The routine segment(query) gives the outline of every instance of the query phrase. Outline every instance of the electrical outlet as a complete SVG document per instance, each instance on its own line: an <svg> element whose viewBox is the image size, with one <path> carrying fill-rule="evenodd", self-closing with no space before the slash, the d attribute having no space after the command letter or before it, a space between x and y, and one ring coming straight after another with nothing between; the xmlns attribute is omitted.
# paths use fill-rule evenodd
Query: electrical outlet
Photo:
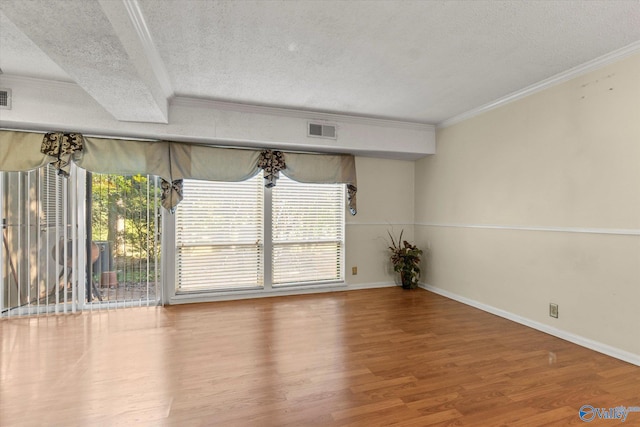
<svg viewBox="0 0 640 427"><path fill-rule="evenodd" d="M357 275L357 266L353 266L352 269L352 275Z"/></svg>
<svg viewBox="0 0 640 427"><path fill-rule="evenodd" d="M558 318L558 304L550 303L549 306L549 316L551 317Z"/></svg>

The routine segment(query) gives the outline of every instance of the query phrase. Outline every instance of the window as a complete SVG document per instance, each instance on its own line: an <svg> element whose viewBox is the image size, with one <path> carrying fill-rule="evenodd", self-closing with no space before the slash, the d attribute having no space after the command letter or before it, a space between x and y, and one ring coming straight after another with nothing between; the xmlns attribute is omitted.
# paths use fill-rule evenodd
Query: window
<svg viewBox="0 0 640 427"><path fill-rule="evenodd" d="M299 183L282 176L273 190L272 224L273 246L273 286L297 283L336 281L342 280L342 258L344 242L344 185L310 184Z"/></svg>
<svg viewBox="0 0 640 427"><path fill-rule="evenodd" d="M41 209L40 213L41 223L41 227L56 227L56 212L61 213L63 209L62 187L64 183L54 167L47 165L39 170L40 188L40 203Z"/></svg>
<svg viewBox="0 0 640 427"><path fill-rule="evenodd" d="M262 174L239 183L184 180L184 198L177 208L175 217L176 233L176 292L214 290L268 289L281 286L318 284L343 280L345 190L343 184L305 184L296 182L281 175L275 188L265 189ZM267 278L264 272L272 272Z"/></svg>
<svg viewBox="0 0 640 427"><path fill-rule="evenodd" d="M206 289L215 290L234 288L254 288L263 286L263 189L261 176L256 176L249 180L241 182L217 182L193 180L185 180L183 184L184 198L176 210L176 249L177 291L190 291Z"/></svg>

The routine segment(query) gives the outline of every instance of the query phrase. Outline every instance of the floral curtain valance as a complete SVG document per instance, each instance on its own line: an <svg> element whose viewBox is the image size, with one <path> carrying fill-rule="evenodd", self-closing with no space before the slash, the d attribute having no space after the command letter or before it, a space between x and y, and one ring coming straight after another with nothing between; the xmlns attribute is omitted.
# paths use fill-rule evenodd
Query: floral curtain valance
<svg viewBox="0 0 640 427"><path fill-rule="evenodd" d="M264 150L260 154L258 162L258 167L264 171L265 187L270 188L275 186L281 170L286 169L286 164L284 154L280 151Z"/></svg>
<svg viewBox="0 0 640 427"><path fill-rule="evenodd" d="M70 133L54 132L45 134L41 146L41 152L56 159L52 164L58 171L60 175L68 177L70 164L74 153L79 154L83 148L83 136L78 133Z"/></svg>
<svg viewBox="0 0 640 427"><path fill-rule="evenodd" d="M217 181L240 181L248 179L263 171L266 187L276 186L280 171L295 181L310 183L346 183L350 211L353 216L357 213L356 200L357 187L354 155L337 155L290 153L272 150L257 150L214 147L189 143L165 141L144 141L86 137L78 133L51 132L44 135L36 133L0 130L0 171L25 171L35 169L50 163L59 170L62 175L68 175L70 161L91 172L117 174L150 174L162 177L162 206L172 211L182 199L182 179L195 179Z"/></svg>

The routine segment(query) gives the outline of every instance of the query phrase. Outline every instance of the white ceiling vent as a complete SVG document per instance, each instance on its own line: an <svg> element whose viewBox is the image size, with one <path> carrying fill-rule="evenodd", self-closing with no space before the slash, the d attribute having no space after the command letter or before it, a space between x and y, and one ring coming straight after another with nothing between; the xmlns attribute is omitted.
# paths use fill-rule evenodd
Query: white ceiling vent
<svg viewBox="0 0 640 427"><path fill-rule="evenodd" d="M308 122L308 136L313 137L325 138L330 139L337 139L336 125L327 124L323 124Z"/></svg>
<svg viewBox="0 0 640 427"><path fill-rule="evenodd" d="M0 109L11 109L11 89L1 88L0 89Z"/></svg>

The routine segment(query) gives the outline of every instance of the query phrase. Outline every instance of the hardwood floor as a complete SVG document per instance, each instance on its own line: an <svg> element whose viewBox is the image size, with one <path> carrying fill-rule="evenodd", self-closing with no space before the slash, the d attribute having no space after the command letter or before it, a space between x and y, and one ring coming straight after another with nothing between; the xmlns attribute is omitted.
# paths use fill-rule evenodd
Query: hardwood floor
<svg viewBox="0 0 640 427"><path fill-rule="evenodd" d="M499 426L583 425L577 410L586 403L595 407L640 406L640 367L628 364L420 289L385 288L335 293L154 308L146 308L0 321L0 426L170 425L175 426L456 426L460 425ZM640 425L640 413L629 413L626 423L610 419L598 425Z"/></svg>

